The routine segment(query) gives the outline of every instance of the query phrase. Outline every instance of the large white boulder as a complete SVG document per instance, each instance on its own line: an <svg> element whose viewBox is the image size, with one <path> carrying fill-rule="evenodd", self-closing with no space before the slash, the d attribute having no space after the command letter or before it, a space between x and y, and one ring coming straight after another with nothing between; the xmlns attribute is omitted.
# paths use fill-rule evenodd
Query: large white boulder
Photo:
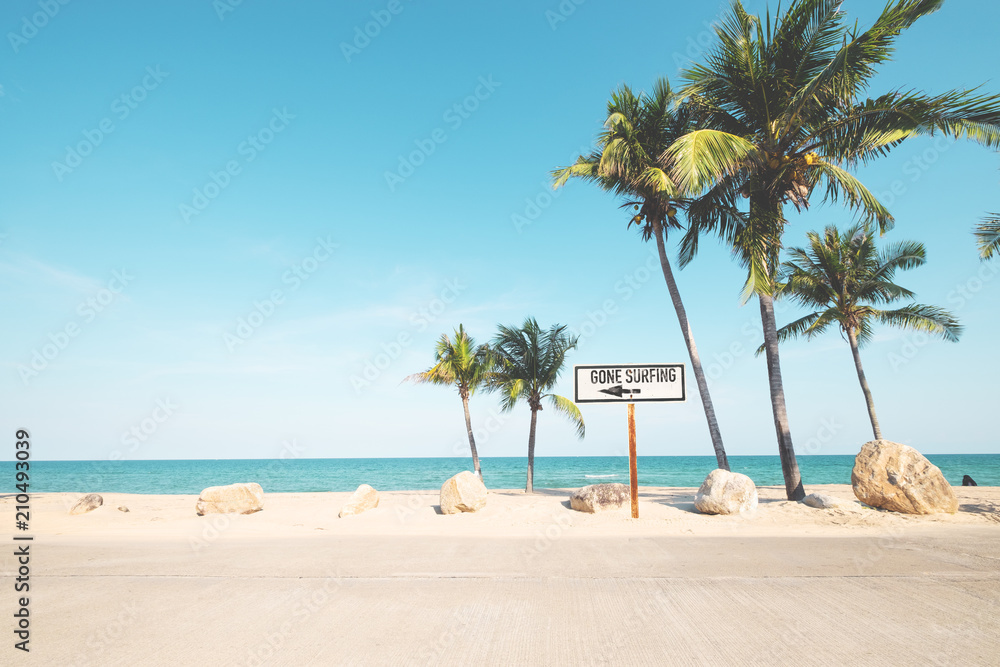
<svg viewBox="0 0 1000 667"><path fill-rule="evenodd" d="M261 486L257 483L237 483L232 485L209 487L203 490L199 496L196 506L197 515L203 515L213 513L231 513L250 514L263 509L264 494Z"/></svg>
<svg viewBox="0 0 1000 667"><path fill-rule="evenodd" d="M571 508L578 511L590 513L595 513L607 510L619 509L625 504L630 502L630 489L627 485L620 483L606 483L585 486L573 492L570 497Z"/></svg>
<svg viewBox="0 0 1000 667"><path fill-rule="evenodd" d="M756 510L758 505L758 493L752 480L744 474L730 472L720 469L715 469L708 475L695 496L694 503L697 510L702 513L717 515L727 515Z"/></svg>
<svg viewBox="0 0 1000 667"><path fill-rule="evenodd" d="M447 480L441 487L440 496L440 506L443 514L455 514L465 512L475 512L483 508L486 504L488 491L480 478L471 471L463 471Z"/></svg>
<svg viewBox="0 0 1000 667"><path fill-rule="evenodd" d="M857 456L851 477L853 490L857 498L870 506L908 514L954 513L958 511L958 501L952 489L939 469L912 447L885 440L875 440L865 444Z"/></svg>
<svg viewBox="0 0 1000 667"><path fill-rule="evenodd" d="M362 484L356 490L341 509L339 515L341 518L349 516L353 516L374 508L378 507L380 498L378 492L374 488L367 484Z"/></svg>

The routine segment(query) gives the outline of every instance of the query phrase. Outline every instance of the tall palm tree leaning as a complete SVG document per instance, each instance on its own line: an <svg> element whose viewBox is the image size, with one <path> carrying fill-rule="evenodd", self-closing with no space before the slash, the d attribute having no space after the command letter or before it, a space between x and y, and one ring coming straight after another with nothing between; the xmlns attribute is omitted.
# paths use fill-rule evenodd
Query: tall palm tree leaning
<svg viewBox="0 0 1000 667"><path fill-rule="evenodd" d="M940 307L917 304L910 304L894 310L882 310L879 306L914 296L912 292L892 282L895 272L924 265L927 252L921 243L901 242L879 252L875 246L872 230L858 223L841 234L835 226L827 226L822 235L815 232L808 233L809 249L793 248L789 250L790 259L782 264L776 298L788 298L814 311L776 331L779 342L804 334L809 340L836 323L850 344L858 377L865 398L875 440L883 437L876 414L873 399L861 362L859 348L871 339L873 324L877 323L930 333L953 342L958 340L962 329L953 315Z"/></svg>
<svg viewBox="0 0 1000 667"><path fill-rule="evenodd" d="M564 414L575 424L578 437L584 438L585 427L581 412L572 400L549 392L554 386L564 365L566 353L577 346L577 337L568 335L566 325L554 325L547 331L542 330L535 319L528 317L520 328L500 326L491 348L495 357L495 365L488 387L501 393L501 407L504 412L512 410L519 401L524 400L531 410L531 417L528 444L528 460L526 493L533 493L533 472L537 414L542 409L542 400L547 398L555 410Z"/></svg>
<svg viewBox="0 0 1000 667"><path fill-rule="evenodd" d="M869 29L846 25L841 0L793 0L782 15L764 20L748 14L738 0L716 30L718 41L702 63L682 72L687 84L682 91L699 127L680 138L666 151L672 178L683 191L702 195L687 210L688 230L681 242L681 265L695 257L699 235L710 231L722 237L748 272L742 298L757 296L761 314L772 408L787 497L797 501L804 496L788 423L780 366L772 296L785 223L784 206L806 207L816 186L825 185L825 200L843 201L883 232L894 224L889 211L846 169L884 155L907 138L937 133L973 140L990 147L1000 146L1000 98L954 90L937 96L897 90L875 98L863 98L877 67L890 59L896 37L920 18L938 9L944 0L898 0L889 3ZM746 212L741 212L743 197L749 200Z"/></svg>
<svg viewBox="0 0 1000 667"><path fill-rule="evenodd" d="M626 85L613 92L607 107L607 118L598 140L598 150L578 158L575 164L553 171L554 188L562 187L571 176L595 183L603 189L625 198L624 207L630 209L628 226L639 225L644 242L655 236L662 271L687 349L703 406L719 469L730 470L713 404L694 338L665 249L666 229L679 227L677 213L686 203L659 161L662 154L675 140L690 130L690 118L672 91L666 77L655 81L652 95L636 94Z"/></svg>
<svg viewBox="0 0 1000 667"><path fill-rule="evenodd" d="M481 468L474 437L469 408L469 400L476 390L483 387L487 381L494 362L490 348L486 345L477 345L460 324L454 333L454 340L450 339L447 334L442 334L435 348L435 365L426 371L409 376L403 381L455 386L462 400L470 448L476 475L482 477Z"/></svg>

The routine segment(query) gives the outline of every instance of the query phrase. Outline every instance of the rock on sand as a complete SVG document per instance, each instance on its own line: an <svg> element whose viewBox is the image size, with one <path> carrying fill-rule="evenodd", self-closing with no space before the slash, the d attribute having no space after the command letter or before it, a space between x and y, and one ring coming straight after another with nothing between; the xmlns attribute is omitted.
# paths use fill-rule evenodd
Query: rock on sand
<svg viewBox="0 0 1000 667"><path fill-rule="evenodd" d="M349 516L353 516L374 508L378 507L379 503L379 494L374 488L367 484L362 484L356 490L341 509L339 515L341 518Z"/></svg>
<svg viewBox="0 0 1000 667"><path fill-rule="evenodd" d="M225 486L208 487L201 492L196 507L198 516L212 513L231 513L250 514L263 509L264 494L261 486L257 483L238 483Z"/></svg>
<svg viewBox="0 0 1000 667"><path fill-rule="evenodd" d="M89 494L84 496L70 509L69 514L72 515L78 515L87 513L103 505L103 499L101 495L97 494Z"/></svg>
<svg viewBox="0 0 1000 667"><path fill-rule="evenodd" d="M611 509L617 509L630 501L630 490L627 485L620 483L605 483L585 486L573 492L570 497L571 506L573 510L590 513L594 513Z"/></svg>
<svg viewBox="0 0 1000 667"><path fill-rule="evenodd" d="M463 471L449 479L442 485L440 495L440 506L443 514L454 514L464 512L475 512L481 509L486 505L487 495L487 489L479 477L470 471Z"/></svg>
<svg viewBox="0 0 1000 667"><path fill-rule="evenodd" d="M908 446L884 440L875 440L865 444L857 456L851 477L853 489L857 498L870 506L910 514L956 513L958 509L958 501L951 487L945 479L940 470L916 450Z"/></svg>
<svg viewBox="0 0 1000 667"><path fill-rule="evenodd" d="M708 475L696 494L694 502L696 509L700 512L706 514L727 515L756 510L758 505L758 493L752 480L745 475L726 471L721 469L715 469Z"/></svg>
<svg viewBox="0 0 1000 667"><path fill-rule="evenodd" d="M803 498L802 503L810 507L821 509L832 509L840 506L844 503L838 499L828 495L819 493L814 493L808 495Z"/></svg>

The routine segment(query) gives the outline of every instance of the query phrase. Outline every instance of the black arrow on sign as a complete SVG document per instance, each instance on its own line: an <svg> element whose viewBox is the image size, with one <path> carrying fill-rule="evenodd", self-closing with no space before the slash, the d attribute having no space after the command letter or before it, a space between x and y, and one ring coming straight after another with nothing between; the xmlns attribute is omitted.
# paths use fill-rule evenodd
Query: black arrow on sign
<svg viewBox="0 0 1000 667"><path fill-rule="evenodd" d="M642 392L638 389L623 389L621 385L617 385L607 389L601 389L599 393L603 393L615 396L620 398L625 394L637 394Z"/></svg>

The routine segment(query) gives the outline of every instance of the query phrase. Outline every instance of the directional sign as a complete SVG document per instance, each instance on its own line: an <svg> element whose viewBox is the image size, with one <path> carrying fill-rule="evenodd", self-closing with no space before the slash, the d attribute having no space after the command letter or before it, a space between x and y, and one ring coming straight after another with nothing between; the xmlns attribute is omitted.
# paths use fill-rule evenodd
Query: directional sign
<svg viewBox="0 0 1000 667"><path fill-rule="evenodd" d="M594 403L681 402L686 400L685 377L685 364L630 364L628 365L582 365L574 366L575 403Z"/></svg>
<svg viewBox="0 0 1000 667"><path fill-rule="evenodd" d="M600 392L620 398L625 394L633 395L641 393L641 389L637 388L624 388L620 385L617 385L608 389L601 389Z"/></svg>

